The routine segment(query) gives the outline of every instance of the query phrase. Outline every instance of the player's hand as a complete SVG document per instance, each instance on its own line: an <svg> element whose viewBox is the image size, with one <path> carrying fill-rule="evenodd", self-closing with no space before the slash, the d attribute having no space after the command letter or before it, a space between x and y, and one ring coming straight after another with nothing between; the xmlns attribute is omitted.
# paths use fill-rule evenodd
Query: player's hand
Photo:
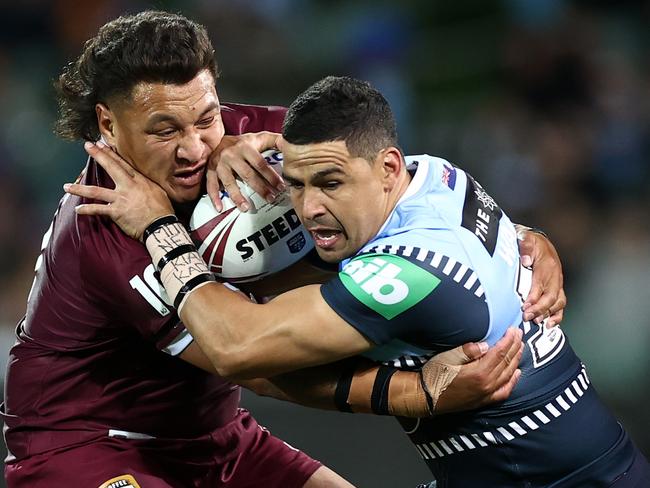
<svg viewBox="0 0 650 488"><path fill-rule="evenodd" d="M507 399L518 382L521 372L518 367L523 352L522 333L521 329L514 327L510 327L496 345L484 353L474 342L463 346L463 352L467 357L466 361L470 361L463 365L454 379L440 395L435 407L435 414L467 410L476 408ZM459 364L458 360L465 360L457 353L450 358L449 351L434 357L429 361L440 360L448 364Z"/></svg>
<svg viewBox="0 0 650 488"><path fill-rule="evenodd" d="M566 297L563 287L563 276L561 263L557 252L550 240L536 232L524 231L517 233L524 238L519 241L519 245L522 264L527 267L532 267L532 282L530 291L522 308L524 320L533 320L539 324L546 319L546 326L551 327L560 323L563 318L563 312L566 305Z"/></svg>
<svg viewBox="0 0 650 488"><path fill-rule="evenodd" d="M106 203L88 203L77 206L76 211L79 215L102 215L110 217L122 230L126 234L133 238L141 240L144 231L149 224L160 217L174 213L171 203L166 193L161 187L138 172L115 152L101 142L96 143L86 142L84 148L93 159L105 170L115 183L115 189L111 189L97 186L76 184L64 184L64 191L78 196L100 201Z"/></svg>
<svg viewBox="0 0 650 488"><path fill-rule="evenodd" d="M250 204L242 194L236 181L237 177L245 182L257 193L270 202L274 201L278 194L285 189L281 176L273 170L260 153L276 146L276 141L280 134L266 131L264 132L243 134L238 136L224 136L221 142L212 154L208 163L207 178L207 191L217 210L222 211L222 205L219 193L221 185L239 209L244 213L250 208Z"/></svg>

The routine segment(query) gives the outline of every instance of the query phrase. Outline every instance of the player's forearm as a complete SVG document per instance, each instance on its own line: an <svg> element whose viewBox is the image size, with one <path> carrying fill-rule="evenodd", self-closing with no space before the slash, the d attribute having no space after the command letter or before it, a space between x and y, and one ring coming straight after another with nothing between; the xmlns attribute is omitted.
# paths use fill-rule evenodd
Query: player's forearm
<svg viewBox="0 0 650 488"><path fill-rule="evenodd" d="M258 378L254 379L238 380L237 384L257 394L255 395L273 398L278 400L291 401L284 392L273 383L270 379L262 378Z"/></svg>
<svg viewBox="0 0 650 488"><path fill-rule="evenodd" d="M267 376L258 374L254 371L246 371L249 363L248 356L255 353L249 342L256 340L261 343L264 339L253 335L256 329L250 326L253 320L248 319L244 309L240 311L240 305L249 303L245 298L221 285L215 283L203 287L190 294L179 313L181 319L190 332L197 343L213 365L219 375L233 380Z"/></svg>
<svg viewBox="0 0 650 488"><path fill-rule="evenodd" d="M479 406L504 400L515 386L518 378L516 366L521 356L522 348L517 333L513 331L486 354L478 349L468 349L470 358L461 347L439 355L427 362L422 371L404 371L378 364L362 357L352 357L335 363L305 369L263 380L255 380L241 383L260 395L267 396L320 409L333 409L353 413L366 413L416 418L471 409ZM479 360L461 366L474 357Z"/></svg>
<svg viewBox="0 0 650 488"><path fill-rule="evenodd" d="M271 378L265 379L245 380L239 384L253 391L259 395L273 398L318 409L335 410L334 394L341 368L341 362L309 368L276 376Z"/></svg>
<svg viewBox="0 0 650 488"><path fill-rule="evenodd" d="M288 372L334 362L359 353L372 347L372 343L355 329L346 324L331 310L320 296L318 285L313 285L283 294L264 305L255 304L217 284L211 284L195 291L189 296L180 312L180 317L206 355L213 363L220 375L236 380L261 377L267 378Z"/></svg>
<svg viewBox="0 0 650 488"><path fill-rule="evenodd" d="M239 294L228 289L223 285L214 282L214 278L194 246L186 230L175 216L167 216L154 222L144 231L144 241L161 280L179 315L206 356L220 375L230 378L241 372L242 361L246 359L246 354L258 355L255 345L263 343L256 333L255 323L250 319L249 312L255 305ZM264 377L258 371L252 371L249 377Z"/></svg>
<svg viewBox="0 0 650 488"><path fill-rule="evenodd" d="M264 310L267 306L252 303L239 294L231 291L221 284L211 284L195 291L189 296L180 312L180 317L210 361L221 376L237 381L244 379L265 378L302 368L318 364L319 357L308 343L292 335L290 327L286 327L283 320Z"/></svg>
<svg viewBox="0 0 650 488"><path fill-rule="evenodd" d="M519 330L514 328L487 353L476 342L433 356L419 372L403 371L360 359L351 369L343 370L337 384L335 402L339 410L409 417L426 417L434 414L465 410L500 401L508 397L518 380L517 367L523 350Z"/></svg>
<svg viewBox="0 0 650 488"><path fill-rule="evenodd" d="M151 224L144 234L144 241L159 274L161 281L185 325L220 375L232 379L267 377L303 368L331 362L353 355L372 347L372 343L333 311L322 298L319 285L311 285L283 294L268 304L260 305L252 303L241 295L217 283L191 241L187 232L174 216L168 216Z"/></svg>
<svg viewBox="0 0 650 488"><path fill-rule="evenodd" d="M432 405L422 385L420 373L413 371L402 371L391 367L380 365L362 358L351 358L357 361L350 364L352 369L343 370L338 380L335 395L335 403L338 410L351 412L408 417L426 417L432 415Z"/></svg>
<svg viewBox="0 0 650 488"><path fill-rule="evenodd" d="M410 417L430 416L426 395L421 385L419 373L415 372L399 371L389 368L392 372L390 380L386 385L385 410L382 411L381 379L378 375L379 371L386 369L375 363L360 357L354 357L334 363L305 369L265 379L256 379L239 383L259 395L270 397L310 407L329 410L341 410L352 413L369 413ZM345 383L347 374L351 374L349 392L346 385L340 385L341 380ZM338 398L347 393L347 398Z"/></svg>

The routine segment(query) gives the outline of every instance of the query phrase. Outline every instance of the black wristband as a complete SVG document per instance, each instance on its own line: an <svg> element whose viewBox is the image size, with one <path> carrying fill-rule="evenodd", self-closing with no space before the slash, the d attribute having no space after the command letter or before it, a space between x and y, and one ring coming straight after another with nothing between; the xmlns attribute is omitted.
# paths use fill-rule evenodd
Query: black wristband
<svg viewBox="0 0 650 488"><path fill-rule="evenodd" d="M203 273L198 275L191 279L186 283L183 286L179 291L174 301L174 307L177 311L184 297L200 284L207 282L215 282L216 280L215 276L211 273Z"/></svg>
<svg viewBox="0 0 650 488"><path fill-rule="evenodd" d="M346 365L337 383L334 396L334 402L337 409L342 412L353 413L353 411L348 403L348 399L352 381L358 362L356 359L351 359Z"/></svg>
<svg viewBox="0 0 650 488"><path fill-rule="evenodd" d="M162 226L174 223L179 223L178 217L175 215L168 215L159 218L155 220L150 224L146 228L143 233L143 237L142 242L145 243L149 236L152 234Z"/></svg>
<svg viewBox="0 0 650 488"><path fill-rule="evenodd" d="M184 244L174 248L162 257L157 264L156 267L157 272L160 273L166 264L177 257L187 253L197 251L196 247L192 244Z"/></svg>
<svg viewBox="0 0 650 488"><path fill-rule="evenodd" d="M373 386L371 401L371 408L374 413L380 415L390 415L388 405L389 407L389 386L392 376L398 369L386 366L381 366L378 371Z"/></svg>

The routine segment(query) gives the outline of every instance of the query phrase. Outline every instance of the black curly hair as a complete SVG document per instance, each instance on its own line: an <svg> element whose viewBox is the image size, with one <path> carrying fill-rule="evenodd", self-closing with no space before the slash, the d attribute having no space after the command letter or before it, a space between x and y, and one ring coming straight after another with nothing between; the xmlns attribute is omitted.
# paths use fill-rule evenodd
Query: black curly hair
<svg viewBox="0 0 650 488"><path fill-rule="evenodd" d="M59 117L55 124L55 133L65 139L76 140L80 139L93 141L98 139L99 131L95 109L96 103L105 103L116 97L128 99L134 86L140 82L182 84L189 82L201 71L208 70L217 80L217 67L212 44L204 27L180 15L161 11L145 11L132 15L122 16L103 25L97 35L86 42L83 51L77 60L67 65L55 83L59 108Z"/></svg>
<svg viewBox="0 0 650 488"><path fill-rule="evenodd" d="M381 93L367 82L349 77L328 76L315 83L297 97L288 109L283 126L283 137L290 143L300 145L331 141L344 140L351 155L362 157L369 161L373 161L378 152L384 148L394 146L399 149L395 119L388 103Z"/></svg>

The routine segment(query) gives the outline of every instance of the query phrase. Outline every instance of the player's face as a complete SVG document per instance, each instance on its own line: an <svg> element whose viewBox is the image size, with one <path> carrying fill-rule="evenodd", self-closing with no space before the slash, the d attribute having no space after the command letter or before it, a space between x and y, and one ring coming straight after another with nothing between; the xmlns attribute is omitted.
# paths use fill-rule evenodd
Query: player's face
<svg viewBox="0 0 650 488"><path fill-rule="evenodd" d="M354 254L377 234L391 210L390 189L387 184L383 165L378 161L383 152L378 154L378 160L371 162L359 157L350 156L345 141L338 141L301 145L290 144L282 139L278 147L284 154L283 176L290 190L291 199L298 216L313 238L319 257L328 262L337 262Z"/></svg>
<svg viewBox="0 0 650 488"><path fill-rule="evenodd" d="M224 128L220 114L220 107L213 77L208 70L201 72L188 83L181 85L141 82L135 86L128 100L119 100L107 107L98 105L98 115L102 134L109 144L125 159L142 173L160 185L174 203L189 203L199 198L209 156L224 136Z"/></svg>

